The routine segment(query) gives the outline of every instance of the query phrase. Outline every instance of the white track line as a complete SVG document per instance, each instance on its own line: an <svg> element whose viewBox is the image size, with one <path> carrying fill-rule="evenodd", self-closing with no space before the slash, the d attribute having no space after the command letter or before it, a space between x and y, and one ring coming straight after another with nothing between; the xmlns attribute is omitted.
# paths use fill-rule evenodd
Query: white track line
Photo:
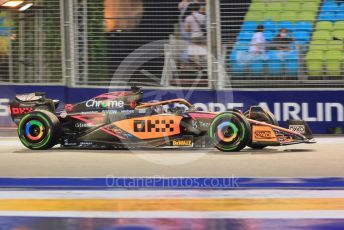
<svg viewBox="0 0 344 230"><path fill-rule="evenodd" d="M159 190L141 191L142 190L135 191L115 191L113 190L109 191L81 190L83 191L75 190L66 190L62 191L0 191L0 199L122 199L145 199L182 198L180 199L186 198L190 199L195 198L229 198L250 199L278 198L344 198L344 191L338 190L205 190L201 191L199 190L177 191Z"/></svg>
<svg viewBox="0 0 344 230"><path fill-rule="evenodd" d="M37 211L0 211L0 216L44 217L55 217L78 218L151 218L155 219L160 218L202 219L206 218L213 219L229 218L240 219L290 219L342 219L344 215L344 211L325 210L327 211L230 211L226 212L220 211L152 211L131 211L111 212L89 211L43 211L45 212Z"/></svg>

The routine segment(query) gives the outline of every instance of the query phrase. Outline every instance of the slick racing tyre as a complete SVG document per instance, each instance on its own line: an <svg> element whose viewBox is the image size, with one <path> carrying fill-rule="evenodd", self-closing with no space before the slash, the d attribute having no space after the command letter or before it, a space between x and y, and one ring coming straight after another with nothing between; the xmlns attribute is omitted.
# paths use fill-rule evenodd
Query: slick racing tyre
<svg viewBox="0 0 344 230"><path fill-rule="evenodd" d="M57 117L53 113L46 111L42 110L39 110L28 113L20 120L18 127L18 135L20 140L24 146L30 149L39 150L47 149L51 148L58 143L60 136L60 123Z"/></svg>
<svg viewBox="0 0 344 230"><path fill-rule="evenodd" d="M249 110L244 113L246 117L251 119L263 122L277 126L279 125L278 122L275 117L272 113L268 111L260 112L253 112L251 115ZM260 150L258 149L263 149L268 146L261 144L255 144L251 142L247 144L250 148Z"/></svg>
<svg viewBox="0 0 344 230"><path fill-rule="evenodd" d="M215 117L210 126L209 131L209 135L210 139L216 148L222 151L227 152L234 152L242 150L250 142L251 138L251 130L250 125L244 116L238 113L234 112L224 112Z"/></svg>

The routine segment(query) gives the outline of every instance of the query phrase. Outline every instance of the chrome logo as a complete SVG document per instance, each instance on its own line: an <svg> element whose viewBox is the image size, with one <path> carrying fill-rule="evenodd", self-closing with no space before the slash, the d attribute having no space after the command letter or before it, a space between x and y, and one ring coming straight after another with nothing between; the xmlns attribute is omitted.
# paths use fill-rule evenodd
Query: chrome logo
<svg viewBox="0 0 344 230"><path fill-rule="evenodd" d="M32 120L28 122L25 127L25 134L29 140L35 141L39 140L43 137L44 133L44 127L42 123L40 121L36 120Z"/></svg>
<svg viewBox="0 0 344 230"><path fill-rule="evenodd" d="M238 132L238 129L233 123L229 122L224 122L218 126L217 133L220 139L225 142L230 142L234 140L237 136Z"/></svg>
<svg viewBox="0 0 344 230"><path fill-rule="evenodd" d="M87 108L91 107L94 108L108 109L115 108L123 108L124 106L124 101L110 100L100 100L90 99L92 100L88 100L85 105L86 105Z"/></svg>

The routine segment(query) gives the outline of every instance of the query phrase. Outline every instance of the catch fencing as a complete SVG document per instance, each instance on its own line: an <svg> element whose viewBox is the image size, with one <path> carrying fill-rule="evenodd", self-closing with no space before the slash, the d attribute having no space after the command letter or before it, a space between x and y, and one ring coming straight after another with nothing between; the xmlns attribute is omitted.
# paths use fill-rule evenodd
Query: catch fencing
<svg viewBox="0 0 344 230"><path fill-rule="evenodd" d="M193 87L210 89L237 88L342 88L344 84L343 71L344 5L333 1L312 0L308 1L260 0L223 0L199 1L198 5L192 1L160 0L34 0L32 7L24 11L16 9L1 8L0 19L0 80L1 84L57 84L75 87L123 87L137 85L153 88L188 88ZM261 33L265 41L256 45L252 38L261 24L264 29ZM201 32L196 39L193 30ZM202 15L195 19L194 14Z"/></svg>

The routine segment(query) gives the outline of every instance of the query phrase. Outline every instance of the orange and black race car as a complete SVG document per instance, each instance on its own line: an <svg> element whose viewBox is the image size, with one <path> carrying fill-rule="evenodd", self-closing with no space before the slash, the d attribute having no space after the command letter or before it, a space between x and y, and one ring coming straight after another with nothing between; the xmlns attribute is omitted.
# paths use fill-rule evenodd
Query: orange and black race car
<svg viewBox="0 0 344 230"><path fill-rule="evenodd" d="M289 121L288 128L279 127L277 121L271 113L258 106L253 106L245 113L234 109L223 113L205 112L197 111L190 103L183 99L177 99L162 101L143 102L143 93L138 87L134 87L129 91L106 93L76 104L66 104L62 110L57 112L59 101L46 98L44 93L34 93L16 96L10 104L11 117L17 125L19 138L23 145L31 149L48 149L58 144L64 147L75 148L118 149L164 147L176 148L187 147L215 147L222 151L239 151L247 146L256 149L261 149L267 146L277 146L304 143L314 143L311 132L307 124L302 121Z"/></svg>

